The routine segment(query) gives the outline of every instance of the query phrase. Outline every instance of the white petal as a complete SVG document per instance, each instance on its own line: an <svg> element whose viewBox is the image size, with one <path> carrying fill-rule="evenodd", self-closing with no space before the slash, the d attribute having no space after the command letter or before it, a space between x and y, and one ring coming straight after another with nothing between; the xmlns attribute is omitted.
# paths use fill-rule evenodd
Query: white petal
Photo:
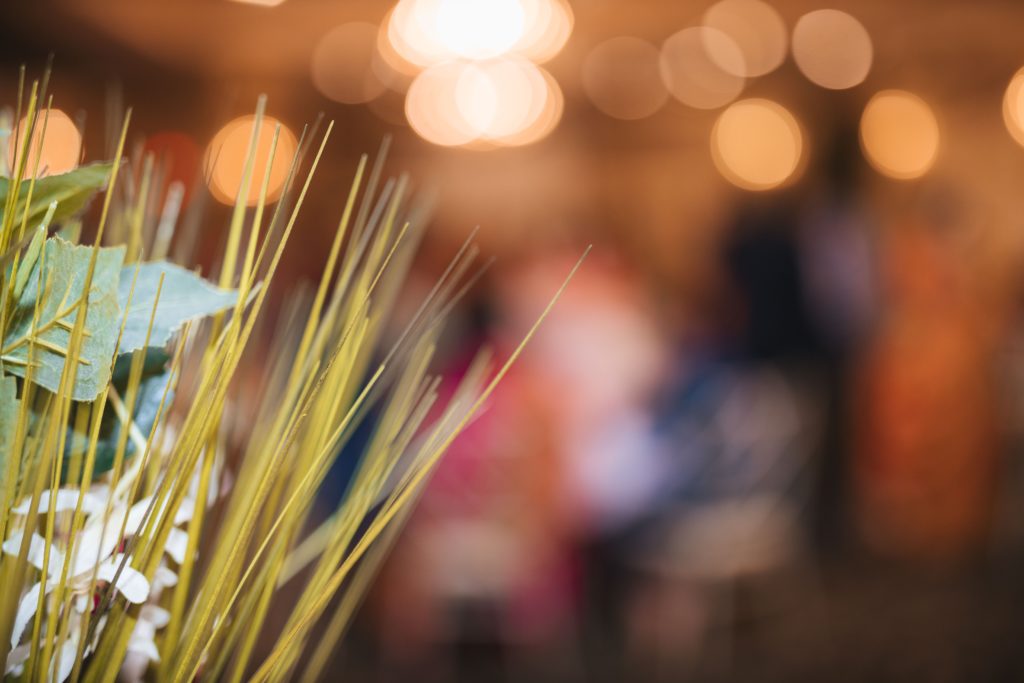
<svg viewBox="0 0 1024 683"><path fill-rule="evenodd" d="M125 508L121 506L113 509L105 525L103 519L104 515L96 515L92 517L80 533L75 544L74 561L69 575L76 576L92 571L94 567L108 558L118 545L121 526L125 513Z"/></svg>
<svg viewBox="0 0 1024 683"><path fill-rule="evenodd" d="M148 640L152 641L155 637L156 633L156 629L153 624L152 624L140 616L140 617L136 622L130 637L131 640Z"/></svg>
<svg viewBox="0 0 1024 683"><path fill-rule="evenodd" d="M73 511L77 506L80 493L78 489L66 488L57 490L54 512ZM88 515L102 509L102 500L87 492L82 495L82 511ZM37 507L38 513L49 513L51 490L42 491ZM26 497L21 504L11 510L12 514L24 515L29 512L31 497Z"/></svg>
<svg viewBox="0 0 1024 683"><path fill-rule="evenodd" d="M42 570L44 556L46 545L45 538L33 532L30 542L26 559L30 564L38 569ZM48 572L51 576L59 575L64 562L64 554L57 548L51 545ZM22 532L17 532L4 542L2 548L5 553L15 556L19 554L23 537Z"/></svg>
<svg viewBox="0 0 1024 683"><path fill-rule="evenodd" d="M26 644L11 650L7 658L6 667L6 673L11 674L17 677L23 673L23 664L28 658L31 652L31 644Z"/></svg>
<svg viewBox="0 0 1024 683"><path fill-rule="evenodd" d="M195 508L195 501L190 497L186 497L182 502L175 514L174 521L175 526L180 525L191 520L194 514Z"/></svg>
<svg viewBox="0 0 1024 683"><path fill-rule="evenodd" d="M170 613L165 609L153 604L148 603L140 609L140 619L143 619L152 624L154 628L158 630L163 628L169 623Z"/></svg>
<svg viewBox="0 0 1024 683"><path fill-rule="evenodd" d="M110 487L107 483L95 483L89 487L89 493L104 501L110 497Z"/></svg>
<svg viewBox="0 0 1024 683"><path fill-rule="evenodd" d="M132 638L129 642L127 648L129 652L133 652L141 654L145 656L152 661L159 662L160 658L158 650L153 640L137 639Z"/></svg>
<svg viewBox="0 0 1024 683"><path fill-rule="evenodd" d="M153 583L154 585L154 590L158 585L160 588L167 587L171 587L176 585L178 581L177 574L166 566L162 564L158 566L155 574Z"/></svg>
<svg viewBox="0 0 1024 683"><path fill-rule="evenodd" d="M132 652L129 647L118 671L117 679L119 683L143 683L151 661L145 655Z"/></svg>
<svg viewBox="0 0 1024 683"><path fill-rule="evenodd" d="M146 497L135 503L129 510L125 533L128 535L137 535L141 530L146 519L146 513L149 508L151 497ZM154 515L159 514L155 510Z"/></svg>
<svg viewBox="0 0 1024 683"><path fill-rule="evenodd" d="M126 535L137 535L142 531L146 517L146 513L149 509L152 497L147 497L140 500L132 506L129 512L126 528ZM173 523L176 526L191 520L194 513L194 503L190 498L185 498L175 513ZM156 519L160 519L167 507L168 502L166 498L160 504L159 509L155 509L152 514Z"/></svg>
<svg viewBox="0 0 1024 683"><path fill-rule="evenodd" d="M11 637L11 647L16 648L28 623L36 613L38 605L39 595L41 584L37 582L30 587L20 600ZM52 586L47 585L45 590L47 594L52 590Z"/></svg>
<svg viewBox="0 0 1024 683"><path fill-rule="evenodd" d="M146 601L150 591L150 584L144 575L130 566L130 561L123 568L115 585L116 589L124 595L129 602L140 604ZM119 554L99 566L97 574L98 580L112 582L124 556L123 554Z"/></svg>
<svg viewBox="0 0 1024 683"><path fill-rule="evenodd" d="M55 653L51 662L49 680L53 680L54 669L57 668L57 680L62 683L69 677L73 669L76 657L79 638L77 629L71 629L67 638L62 645L59 651Z"/></svg>
<svg viewBox="0 0 1024 683"><path fill-rule="evenodd" d="M167 542L164 549L171 558L180 565L184 562L187 551L188 539L188 535L185 531L172 527L168 536Z"/></svg>

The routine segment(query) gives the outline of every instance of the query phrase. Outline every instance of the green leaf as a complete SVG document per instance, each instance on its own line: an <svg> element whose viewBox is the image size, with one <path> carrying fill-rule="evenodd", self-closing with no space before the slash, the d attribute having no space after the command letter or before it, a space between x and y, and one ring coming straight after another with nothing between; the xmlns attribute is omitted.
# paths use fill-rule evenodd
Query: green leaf
<svg viewBox="0 0 1024 683"><path fill-rule="evenodd" d="M40 224L33 237L18 268L17 276L13 292L14 299L18 300L21 296L38 260L39 255L45 242L47 229L45 225Z"/></svg>
<svg viewBox="0 0 1024 683"><path fill-rule="evenodd" d="M78 303L82 295L93 247L73 245L59 238L51 238L46 241L43 256L33 271L16 306L0 352L6 371L25 378L30 348L35 366L33 381L53 392L58 391L71 331L78 314ZM93 401L110 379L110 371L119 329L120 309L117 298L118 280L125 253L124 247L99 249L88 304L85 326L86 335L83 339L71 397L78 401ZM41 302L38 320L32 324L38 291L49 286L49 291Z"/></svg>
<svg viewBox="0 0 1024 683"><path fill-rule="evenodd" d="M149 346L163 346L184 323L229 309L237 302L238 294L237 290L225 290L214 286L190 271L170 263L160 261L141 264L129 307L128 300L135 274L135 265L122 268L119 289L119 301L125 312L126 320L119 351L125 353L146 347L146 336L154 304L157 303ZM158 303L156 295L162 274L164 279Z"/></svg>
<svg viewBox="0 0 1024 683"><path fill-rule="evenodd" d="M161 349L147 349L142 379L139 384L132 420L143 439L147 439L156 420L161 402L167 388L163 416L167 414L174 396L173 388L167 389L172 373L164 368L169 357ZM93 473L94 480L113 468L117 448L124 426L112 407L108 406L103 415L97 441ZM69 422L69 437L65 443L63 472L70 471L72 453L77 452L84 454L89 446L88 434L74 431L74 419ZM121 396L127 399L128 367L131 355L123 355L118 358L113 381ZM130 437L126 442L124 458L129 458L136 454L136 445Z"/></svg>
<svg viewBox="0 0 1024 683"><path fill-rule="evenodd" d="M13 446L18 417L18 410L19 402L17 396L16 378L9 376L2 376L0 380L0 494L4 492L7 463L11 455L10 451Z"/></svg>
<svg viewBox="0 0 1024 683"><path fill-rule="evenodd" d="M59 223L75 215L84 208L97 191L106 186L112 170L112 162L103 162L83 166L66 173L36 179L32 192L27 225L32 228L41 221L50 203L56 201L58 205L52 220ZM14 225L20 225L26 204L30 180L23 180L20 185L18 201L15 210ZM0 204L6 201L8 194L11 190L11 180L0 176Z"/></svg>

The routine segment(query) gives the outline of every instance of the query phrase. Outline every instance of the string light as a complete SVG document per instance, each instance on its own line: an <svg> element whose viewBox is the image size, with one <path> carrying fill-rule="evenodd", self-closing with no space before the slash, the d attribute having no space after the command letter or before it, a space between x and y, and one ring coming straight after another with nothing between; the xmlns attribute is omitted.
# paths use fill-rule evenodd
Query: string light
<svg viewBox="0 0 1024 683"><path fill-rule="evenodd" d="M873 50L871 39L866 29L856 18L844 12L831 9L823 9L810 12L799 19L794 28L792 40L792 52L798 68L813 83L829 89L846 89L856 86L865 80L872 64Z"/></svg>
<svg viewBox="0 0 1024 683"><path fill-rule="evenodd" d="M916 94L900 90L886 90L878 93L868 102L861 117L860 128L861 145L868 160L876 170L887 176L898 179L912 179L924 175L934 164L940 146L940 135L938 123L929 105Z"/></svg>
<svg viewBox="0 0 1024 683"><path fill-rule="evenodd" d="M29 144L25 176L31 176L37 168L39 177L64 173L76 168L81 158L82 136L76 125L66 113L58 109L41 110L37 115ZM16 135L10 135L8 142L8 166L13 167L16 157L21 154L27 133L28 120L24 117L19 124Z"/></svg>
<svg viewBox="0 0 1024 683"><path fill-rule="evenodd" d="M311 63L311 75L314 86L327 98L345 104L359 104L368 102L379 96L386 87L373 68L376 53L377 29L373 24L356 22L341 25L332 29L321 38L314 50Z"/></svg>
<svg viewBox="0 0 1024 683"><path fill-rule="evenodd" d="M800 127L792 114L778 103L765 99L746 99L732 104L719 116L712 133L712 155L716 166L726 179L741 188L760 191L778 187L793 179L801 165L803 157L803 141Z"/></svg>
<svg viewBox="0 0 1024 683"><path fill-rule="evenodd" d="M1004 94L1002 111L1005 125L1012 136L1019 144L1024 145L1024 68L1021 68L1013 77L1009 83Z"/></svg>
<svg viewBox="0 0 1024 683"><path fill-rule="evenodd" d="M785 57L787 44L787 31L782 18L772 6L761 0L722 0L707 10L703 17L703 25L721 32L730 37L743 54L742 70L736 70L737 62L733 59L730 47L724 47L721 41L709 40L705 44L709 57L723 69L738 76L755 77L769 73L781 65Z"/></svg>
<svg viewBox="0 0 1024 683"><path fill-rule="evenodd" d="M745 78L736 74L745 72L744 58L739 46L727 35L715 29L704 27L691 27L678 32L666 40L661 49L660 60L660 73L667 89L680 102L696 108L709 109L720 107L735 99L744 90ZM713 44L720 59L727 59L730 69L724 69L710 58L706 49L706 44Z"/></svg>
<svg viewBox="0 0 1024 683"><path fill-rule="evenodd" d="M215 199L226 204L233 204L241 188L255 117L250 115L235 119L220 129L207 147L204 166L209 169L207 183ZM297 148L297 140L293 132L273 117L263 116L259 130L253 169L246 203L251 206L257 203L267 167L275 129L280 125L280 133L273 159L271 163L267 199L268 203L276 200L282 192L289 168Z"/></svg>
<svg viewBox="0 0 1024 683"><path fill-rule="evenodd" d="M596 46L587 57L583 65L582 82L585 92L596 107L609 116L625 120L636 120L651 116L664 105L669 95L662 80L659 66L660 54L656 47L639 38L622 36L610 39Z"/></svg>

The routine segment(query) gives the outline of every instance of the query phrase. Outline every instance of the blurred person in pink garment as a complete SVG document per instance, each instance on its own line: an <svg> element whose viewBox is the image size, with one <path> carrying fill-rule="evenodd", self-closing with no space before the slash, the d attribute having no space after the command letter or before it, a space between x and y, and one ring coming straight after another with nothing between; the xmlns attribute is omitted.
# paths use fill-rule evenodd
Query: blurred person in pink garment
<svg viewBox="0 0 1024 683"><path fill-rule="evenodd" d="M482 413L450 449L437 470L375 592L372 609L390 652L413 662L432 657L432 669L447 672L461 664L451 653L451 645L482 641L514 654L488 660L542 661L544 670L577 671L578 606L581 568L577 554L579 541L640 506L658 478L657 464L643 461L648 451L637 444L646 436L645 400L659 379L663 360L661 342L634 272L598 249L575 278L550 317ZM499 359L507 356L569 269L575 257L569 253L514 263L491 282L502 282L501 289L480 288L485 296L474 304L479 337L492 337ZM456 354L450 366L464 370L470 354Z"/></svg>

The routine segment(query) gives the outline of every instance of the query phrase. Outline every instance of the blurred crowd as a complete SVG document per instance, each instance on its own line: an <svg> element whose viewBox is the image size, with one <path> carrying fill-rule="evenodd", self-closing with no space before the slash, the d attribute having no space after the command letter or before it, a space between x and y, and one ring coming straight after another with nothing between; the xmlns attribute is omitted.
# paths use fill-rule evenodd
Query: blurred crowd
<svg viewBox="0 0 1024 683"><path fill-rule="evenodd" d="M1013 402L1024 380L1019 311L992 296L971 251L976 248L949 198L921 194L884 220L870 210L857 181L856 158L838 147L819 187L740 202L721 233L705 301L696 304L661 284L625 250L600 244L485 411L451 449L435 474L362 613L341 670L369 680L974 680L1024 674L1024 662L1009 650L978 659L972 638L1002 648L1020 619L1004 610L1016 599L1013 582L996 580L1024 549L1019 519L1024 500L1020 477L1022 406ZM481 342L507 355L579 253L569 247L504 258L457 315L441 363L455 381ZM962 620L963 633L927 632L944 619ZM429 263L416 278L429 287Z"/></svg>

